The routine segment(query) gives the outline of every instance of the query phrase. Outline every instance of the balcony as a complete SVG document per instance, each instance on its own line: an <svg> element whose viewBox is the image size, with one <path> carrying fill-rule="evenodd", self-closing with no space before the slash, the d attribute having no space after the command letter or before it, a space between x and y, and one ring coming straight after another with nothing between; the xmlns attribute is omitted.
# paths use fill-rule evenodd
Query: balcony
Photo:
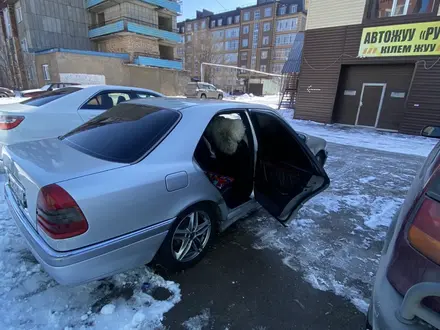
<svg viewBox="0 0 440 330"><path fill-rule="evenodd" d="M153 56L138 56L134 61L135 64L145 66L159 67L164 68L178 70L182 70L183 68L182 61L180 60L174 60L164 59Z"/></svg>
<svg viewBox="0 0 440 330"><path fill-rule="evenodd" d="M108 36L115 33L126 32L130 32L146 36L158 38L160 40L161 40L173 43L179 43L181 40L181 36L177 33L170 31L159 29L157 25L124 17L121 17L114 20L106 22L103 24L92 26L90 26L89 31L89 38L98 38Z"/></svg>
<svg viewBox="0 0 440 330"><path fill-rule="evenodd" d="M177 14L181 14L181 6L179 2L168 0L137 0L139 1L168 10ZM125 0L86 0L86 6L88 10L95 11L101 11L109 7L114 6L115 2L120 3Z"/></svg>

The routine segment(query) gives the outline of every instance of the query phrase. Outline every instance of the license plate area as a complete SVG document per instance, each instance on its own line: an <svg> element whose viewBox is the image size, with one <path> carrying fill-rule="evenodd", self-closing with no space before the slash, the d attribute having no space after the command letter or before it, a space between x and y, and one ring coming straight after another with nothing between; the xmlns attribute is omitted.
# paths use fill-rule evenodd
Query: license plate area
<svg viewBox="0 0 440 330"><path fill-rule="evenodd" d="M22 207L26 209L27 208L26 195L24 187L10 174L8 174L8 182L13 195L17 203Z"/></svg>

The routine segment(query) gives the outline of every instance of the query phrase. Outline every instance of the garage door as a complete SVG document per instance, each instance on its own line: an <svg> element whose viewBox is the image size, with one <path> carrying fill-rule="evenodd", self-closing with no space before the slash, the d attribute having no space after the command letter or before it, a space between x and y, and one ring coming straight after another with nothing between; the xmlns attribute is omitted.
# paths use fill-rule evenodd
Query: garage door
<svg viewBox="0 0 440 330"><path fill-rule="evenodd" d="M398 130L405 111L405 102L411 79L415 65L357 65L355 66L343 66L341 72L340 80L333 115L333 121L337 123L373 127L394 130Z"/></svg>

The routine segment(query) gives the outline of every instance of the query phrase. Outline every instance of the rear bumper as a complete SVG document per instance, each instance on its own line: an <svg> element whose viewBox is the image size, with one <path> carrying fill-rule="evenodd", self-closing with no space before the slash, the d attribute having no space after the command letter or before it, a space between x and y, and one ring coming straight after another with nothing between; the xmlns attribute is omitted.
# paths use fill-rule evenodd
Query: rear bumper
<svg viewBox="0 0 440 330"><path fill-rule="evenodd" d="M440 327L440 317L435 313L420 304L420 301L426 296L434 296L440 293L440 283L420 283L412 287L403 298L388 281L386 274L389 258L389 252L382 257L377 274L373 291L370 308L368 315L368 322L372 327L373 330L385 330L389 329L410 330L426 330L431 328L422 322L420 318L426 321L430 324L436 327Z"/></svg>
<svg viewBox="0 0 440 330"><path fill-rule="evenodd" d="M158 224L103 242L68 252L59 252L52 249L41 237L31 225L17 204L7 183L5 189L5 197L8 203L10 211L17 225L25 239L32 253L47 272L59 283L65 285L75 285L88 282L109 276L141 265L151 261L165 238L174 219L167 220Z"/></svg>

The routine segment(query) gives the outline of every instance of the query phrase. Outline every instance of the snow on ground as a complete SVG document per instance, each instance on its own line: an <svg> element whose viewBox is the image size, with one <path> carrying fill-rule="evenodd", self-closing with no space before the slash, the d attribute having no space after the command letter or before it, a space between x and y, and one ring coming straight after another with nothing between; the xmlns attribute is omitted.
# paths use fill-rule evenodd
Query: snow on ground
<svg viewBox="0 0 440 330"><path fill-rule="evenodd" d="M162 329L162 316L181 300L181 295L179 285L171 281L167 281L143 267L102 280L74 287L60 286L44 272L25 244L8 212L4 198L3 189L0 190L0 304L3 308L0 312L0 330L15 329L83 329L87 328L110 329ZM156 288L165 288L169 293L169 297L163 301L153 298ZM0 175L0 186L4 185L4 175Z"/></svg>
<svg viewBox="0 0 440 330"><path fill-rule="evenodd" d="M293 119L294 111L287 109L281 109L280 112L283 116L295 130L323 138L328 142L386 151L412 155L427 156L438 141L434 139L380 131L374 129L350 127L334 124L323 124L309 121L297 120ZM262 97L245 95L233 98L229 97L224 100L244 102L254 104L261 104L269 106L274 109L278 109L279 95L270 95Z"/></svg>
<svg viewBox="0 0 440 330"><path fill-rule="evenodd" d="M350 300L359 310L366 313L373 282L381 252L382 243L389 225L399 209L417 171L425 158L332 144L329 148L329 156L326 166L326 170L331 180L329 189L307 202L287 229L282 227L275 221L266 221L269 216L265 211L259 211L256 216L246 220L241 224L258 238L253 247L257 249L271 249L278 252L285 265L302 274L303 279L310 283L314 288L325 291L331 291Z"/></svg>

